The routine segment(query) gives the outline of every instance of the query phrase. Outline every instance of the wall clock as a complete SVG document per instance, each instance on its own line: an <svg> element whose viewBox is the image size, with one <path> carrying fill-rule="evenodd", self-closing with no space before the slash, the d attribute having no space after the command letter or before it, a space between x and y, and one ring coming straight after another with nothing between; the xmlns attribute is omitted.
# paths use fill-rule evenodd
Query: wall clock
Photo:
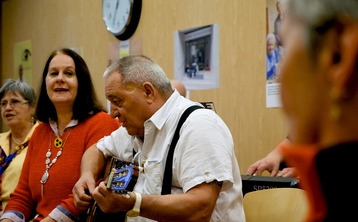
<svg viewBox="0 0 358 222"><path fill-rule="evenodd" d="M139 23L140 18L141 14L142 4L142 0L102 0L102 13L104 22L107 30L120 40L126 40L130 38L134 33Z"/></svg>

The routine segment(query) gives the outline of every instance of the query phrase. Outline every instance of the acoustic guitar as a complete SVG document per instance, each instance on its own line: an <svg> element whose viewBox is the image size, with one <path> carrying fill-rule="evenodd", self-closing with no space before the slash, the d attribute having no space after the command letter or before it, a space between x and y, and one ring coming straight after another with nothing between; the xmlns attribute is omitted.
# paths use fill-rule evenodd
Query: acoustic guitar
<svg viewBox="0 0 358 222"><path fill-rule="evenodd" d="M106 165L104 178L106 178L106 185L108 189L120 194L125 194L130 191L132 191L137 181L139 170L138 166L128 162L122 161L114 157L109 157ZM109 222L113 221L120 222L126 222L126 212L110 213L104 213L100 208L96 202L95 202L92 207L88 210L86 222Z"/></svg>

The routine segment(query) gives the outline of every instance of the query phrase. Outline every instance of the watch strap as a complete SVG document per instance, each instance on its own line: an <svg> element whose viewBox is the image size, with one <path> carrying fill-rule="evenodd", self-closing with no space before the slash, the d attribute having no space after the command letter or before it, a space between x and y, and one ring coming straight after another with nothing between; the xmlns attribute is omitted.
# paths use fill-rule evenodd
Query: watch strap
<svg viewBox="0 0 358 222"><path fill-rule="evenodd" d="M134 217L139 216L140 212L141 202L142 202L142 198L141 194L136 192L131 192L135 194L135 203L133 209L127 212L127 216L130 217Z"/></svg>

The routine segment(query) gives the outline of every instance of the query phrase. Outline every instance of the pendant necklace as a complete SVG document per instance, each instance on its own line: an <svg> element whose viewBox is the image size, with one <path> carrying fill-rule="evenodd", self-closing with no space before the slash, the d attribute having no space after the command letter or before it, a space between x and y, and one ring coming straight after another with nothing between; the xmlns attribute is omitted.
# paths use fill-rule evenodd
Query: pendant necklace
<svg viewBox="0 0 358 222"><path fill-rule="evenodd" d="M46 168L45 171L42 176L40 181L41 185L41 194L43 198L44 188L44 186L46 183L49 177L49 169L50 169L52 165L56 163L58 158L61 156L63 148L71 132L71 129L70 129L64 141L59 137L61 136L56 137L54 141L53 140L53 144L56 148L60 148L59 149L55 157L54 157L51 162L50 158L52 154L51 150L52 144L51 146L52 139L52 135L50 138L49 147L47 152L46 153L46 157L45 164Z"/></svg>
<svg viewBox="0 0 358 222"><path fill-rule="evenodd" d="M15 146L18 146L22 143L17 142L13 137L11 134L11 140L14 142Z"/></svg>
<svg viewBox="0 0 358 222"><path fill-rule="evenodd" d="M26 146L23 146L25 145L18 142L14 139L12 135L9 137L11 137L11 141L14 142L15 146L15 153L16 151L18 155L27 145L28 143L27 141Z"/></svg>

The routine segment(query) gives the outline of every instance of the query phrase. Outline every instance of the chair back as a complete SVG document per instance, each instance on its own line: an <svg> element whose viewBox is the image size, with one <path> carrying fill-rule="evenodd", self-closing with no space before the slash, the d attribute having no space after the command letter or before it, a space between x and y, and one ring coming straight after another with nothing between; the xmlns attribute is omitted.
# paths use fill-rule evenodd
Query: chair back
<svg viewBox="0 0 358 222"><path fill-rule="evenodd" d="M308 208L305 191L299 188L275 188L271 189L267 189L250 192L244 195L243 204L246 218L246 222L301 222L305 221L306 215Z"/></svg>

